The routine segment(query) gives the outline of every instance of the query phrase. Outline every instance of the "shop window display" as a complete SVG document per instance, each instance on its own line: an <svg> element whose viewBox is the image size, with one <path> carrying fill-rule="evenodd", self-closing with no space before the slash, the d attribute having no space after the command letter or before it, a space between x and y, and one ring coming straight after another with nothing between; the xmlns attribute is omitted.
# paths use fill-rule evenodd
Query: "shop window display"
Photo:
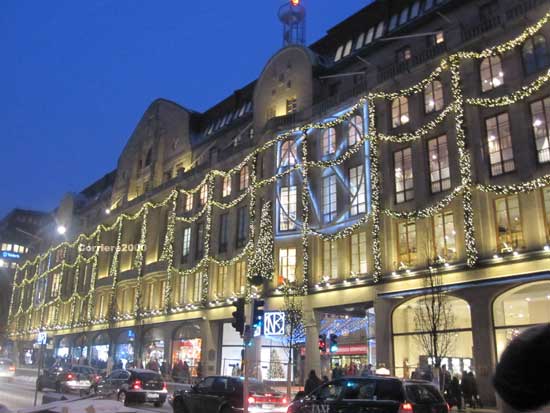
<svg viewBox="0 0 550 413"><path fill-rule="evenodd" d="M122 368L126 369L128 364L128 363L133 364L134 362L134 348L135 334L133 330L127 330L119 334L116 342L115 353L115 363L122 363Z"/></svg>
<svg viewBox="0 0 550 413"><path fill-rule="evenodd" d="M110 340L107 334L102 333L97 336L93 341L91 348L91 358L90 362L93 367L100 368L105 368L107 360L109 356Z"/></svg>

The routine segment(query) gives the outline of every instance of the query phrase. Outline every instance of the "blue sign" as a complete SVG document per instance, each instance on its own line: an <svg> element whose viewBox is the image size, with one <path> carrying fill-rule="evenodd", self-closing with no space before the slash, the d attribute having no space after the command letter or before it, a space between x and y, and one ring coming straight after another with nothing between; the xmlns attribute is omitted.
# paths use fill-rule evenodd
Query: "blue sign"
<svg viewBox="0 0 550 413"><path fill-rule="evenodd" d="M37 341L36 339L37 344L45 345L47 342L47 333L45 332L39 332L37 335Z"/></svg>
<svg viewBox="0 0 550 413"><path fill-rule="evenodd" d="M6 251L2 251L2 253L1 253L3 258L7 258L18 259L21 257L20 254L12 252Z"/></svg>

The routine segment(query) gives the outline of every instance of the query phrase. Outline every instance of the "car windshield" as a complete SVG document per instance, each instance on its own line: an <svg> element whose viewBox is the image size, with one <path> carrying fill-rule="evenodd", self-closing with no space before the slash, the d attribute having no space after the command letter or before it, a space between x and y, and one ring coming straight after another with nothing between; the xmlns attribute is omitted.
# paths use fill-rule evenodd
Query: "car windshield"
<svg viewBox="0 0 550 413"><path fill-rule="evenodd" d="M406 387L407 396L410 401L419 404L439 403L443 403L443 399L440 393L437 388L431 385L427 384L408 384Z"/></svg>
<svg viewBox="0 0 550 413"><path fill-rule="evenodd" d="M330 383L322 387L318 392L318 398L325 400L343 399L348 400L386 400L398 402L403 401L402 383L398 380L379 380L373 379L371 380L343 380L338 382Z"/></svg>

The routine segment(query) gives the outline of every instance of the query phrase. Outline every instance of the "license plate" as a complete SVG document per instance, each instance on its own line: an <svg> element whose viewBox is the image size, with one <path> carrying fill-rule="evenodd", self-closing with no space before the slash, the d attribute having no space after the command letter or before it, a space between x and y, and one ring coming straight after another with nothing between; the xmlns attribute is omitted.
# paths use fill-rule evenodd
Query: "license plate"
<svg viewBox="0 0 550 413"><path fill-rule="evenodd" d="M274 407L274 405L272 404L262 404L262 408L265 409L273 409Z"/></svg>
<svg viewBox="0 0 550 413"><path fill-rule="evenodd" d="M147 398L152 399L157 399L159 398L159 394L157 393L147 393L146 396Z"/></svg>

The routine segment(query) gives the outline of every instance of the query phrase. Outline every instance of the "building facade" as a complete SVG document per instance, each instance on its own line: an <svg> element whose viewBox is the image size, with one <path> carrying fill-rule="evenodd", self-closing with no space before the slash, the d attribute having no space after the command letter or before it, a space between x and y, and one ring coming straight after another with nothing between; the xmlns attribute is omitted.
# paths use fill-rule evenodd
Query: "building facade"
<svg viewBox="0 0 550 413"><path fill-rule="evenodd" d="M305 328L290 373L297 382L312 368L327 373L337 362L352 371L368 364L387 366L394 375L406 376L435 362L421 339L427 333L419 327L425 299L443 291L451 318L437 333L448 342L442 362L455 373L474 370L484 403L495 404L490 377L505 344L527 326L550 321L550 172L549 4L544 1L414 1L374 2L328 31L327 35L310 46L290 45L271 56L258 79L202 114L159 98L147 109L120 156L104 214L70 224L66 243L50 246L17 270L10 312L12 337L20 352L29 347L40 329L49 332L55 356L87 359L100 365L110 356L125 362L164 360L168 365L186 359L196 374L237 373L243 342L231 326L232 303L240 296L264 296L267 310L284 310L291 295L301 304ZM272 382L287 380L288 342L273 336L256 340L255 373ZM263 285L255 288L249 282L256 241L261 232L260 211L271 200L275 269L265 268ZM319 354L319 334L337 334L340 348L332 354Z"/></svg>

